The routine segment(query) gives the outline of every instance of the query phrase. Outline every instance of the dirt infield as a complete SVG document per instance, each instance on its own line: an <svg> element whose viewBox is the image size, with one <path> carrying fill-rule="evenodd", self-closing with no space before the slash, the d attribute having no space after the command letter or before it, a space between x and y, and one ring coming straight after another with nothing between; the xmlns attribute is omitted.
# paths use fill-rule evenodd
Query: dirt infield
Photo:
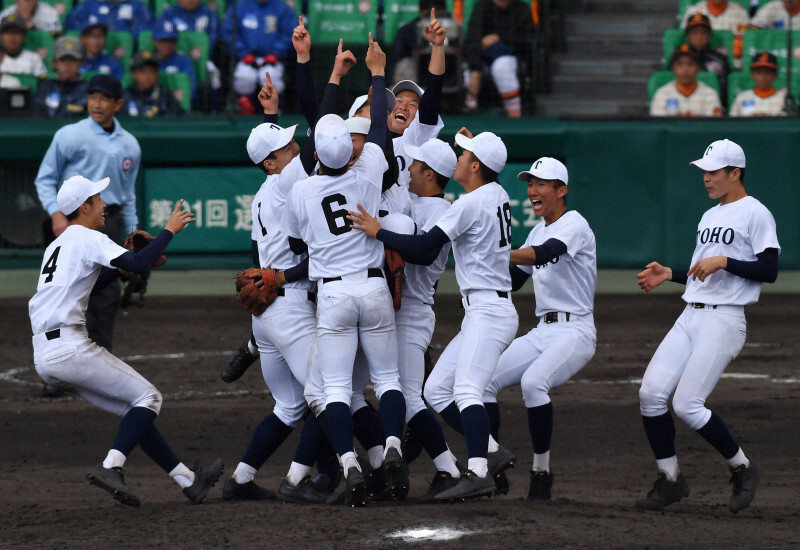
<svg viewBox="0 0 800 550"><path fill-rule="evenodd" d="M518 387L500 394L502 416L501 439L520 459L509 475L512 490L506 496L452 505L415 505L434 469L424 454L412 464L412 485L409 501L398 504L377 503L363 509L266 503L230 503L222 500L220 482L203 505L193 507L169 478L138 450L128 459L126 479L144 503L139 509L126 508L84 481L86 472L106 455L119 420L76 398L43 399L33 367L26 299L0 300L0 548L347 548L743 548L796 548L800 539L800 424L797 404L800 397L800 345L795 317L800 307L800 296L772 294L748 310L748 343L709 398L709 406L721 415L748 454L761 462L764 472L756 500L736 517L726 510L730 488L725 463L706 442L676 421L678 457L691 488L690 497L660 513L638 512L632 503L646 493L656 475L638 411L638 383L651 354L682 309L678 296L600 295L597 299L598 354L573 382L554 391L555 430L551 455L555 481L551 503L534 505L525 501L532 454L524 407ZM219 367L249 331L249 319L232 298L177 298L152 296L143 308L134 308L118 319L115 351L161 389L166 401L157 424L184 463L223 457L230 476L258 423L273 404L256 367L231 386L219 381ZM462 313L454 296L439 297L434 345L438 353L459 328ZM289 465L298 436L296 432L259 472L257 481L275 490ZM532 327L533 301L529 291L515 297L523 333ZM463 457L464 441L445 427L452 449Z"/></svg>

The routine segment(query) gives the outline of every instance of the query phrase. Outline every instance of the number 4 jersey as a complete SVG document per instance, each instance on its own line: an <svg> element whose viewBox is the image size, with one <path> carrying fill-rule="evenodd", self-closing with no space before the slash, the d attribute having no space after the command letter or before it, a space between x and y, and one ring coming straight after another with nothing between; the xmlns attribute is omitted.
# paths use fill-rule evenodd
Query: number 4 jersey
<svg viewBox="0 0 800 550"><path fill-rule="evenodd" d="M452 247L456 265L456 276L462 295L467 296L470 291L481 290L511 291L511 281L509 270L511 243L511 216L509 196L502 186L495 182L491 182L460 196L436 223L453 242Z"/></svg>
<svg viewBox="0 0 800 550"><path fill-rule="evenodd" d="M91 291L101 272L103 267L111 267L111 261L125 253L125 249L115 243L104 234L80 225L71 225L46 248L40 273L36 293L29 303L29 313L34 335L65 326L85 325L85 313Z"/></svg>

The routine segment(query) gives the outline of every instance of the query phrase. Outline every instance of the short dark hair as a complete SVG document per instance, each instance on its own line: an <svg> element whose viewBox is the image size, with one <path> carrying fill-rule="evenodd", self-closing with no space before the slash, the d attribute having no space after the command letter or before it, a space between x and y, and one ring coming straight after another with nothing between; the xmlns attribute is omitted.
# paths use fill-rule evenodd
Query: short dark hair
<svg viewBox="0 0 800 550"><path fill-rule="evenodd" d="M349 168L347 163L343 166L339 168L332 168L328 167L320 161L320 166L319 173L322 175L332 176L336 176L344 174Z"/></svg>
<svg viewBox="0 0 800 550"><path fill-rule="evenodd" d="M740 171L740 176L739 181L743 183L744 183L745 175L745 169L746 168L742 167L727 166L722 169L724 169L726 173L730 174L733 170L738 168Z"/></svg>
<svg viewBox="0 0 800 550"><path fill-rule="evenodd" d="M82 206L83 205L79 205L78 209L77 207L72 213L66 214L66 217L67 221L71 221L77 218L78 215L80 210L80 206ZM94 200L94 196L90 196L83 202L92 205Z"/></svg>
<svg viewBox="0 0 800 550"><path fill-rule="evenodd" d="M480 165L480 174L484 181L488 183L489 182L497 181L499 173L492 170L479 160L477 156L471 151L472 162L478 162Z"/></svg>
<svg viewBox="0 0 800 550"><path fill-rule="evenodd" d="M441 174L437 172L426 163L422 161L419 161L421 165L421 170L432 170L436 176L436 182L439 187L443 190L445 189L450 180L450 178Z"/></svg>

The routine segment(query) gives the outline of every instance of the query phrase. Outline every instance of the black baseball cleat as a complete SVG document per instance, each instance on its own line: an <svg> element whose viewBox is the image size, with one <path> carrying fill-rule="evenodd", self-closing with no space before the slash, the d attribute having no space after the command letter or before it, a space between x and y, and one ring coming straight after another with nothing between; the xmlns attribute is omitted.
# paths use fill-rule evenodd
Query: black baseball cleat
<svg viewBox="0 0 800 550"><path fill-rule="evenodd" d="M453 487L440 493L434 497L435 501L440 502L451 502L468 499L477 498L484 496L492 496L496 491L496 486L493 477L489 474L483 477L478 477L472 470L468 470L462 476L458 483Z"/></svg>
<svg viewBox="0 0 800 550"><path fill-rule="evenodd" d="M516 458L510 450L502 445L500 445L497 451L488 453L487 458L488 468L491 475L496 476L509 468L514 466Z"/></svg>
<svg viewBox="0 0 800 550"><path fill-rule="evenodd" d="M504 471L492 477L494 477L496 488L496 494L501 495L509 494L508 493L510 489L510 485L507 477Z"/></svg>
<svg viewBox="0 0 800 550"><path fill-rule="evenodd" d="M224 469L224 463L221 458L217 458L209 467L199 467L196 462L193 468L195 475L195 479L192 485L183 489L184 495L195 504L201 504L206 498L208 492L219 479Z"/></svg>
<svg viewBox="0 0 800 550"><path fill-rule="evenodd" d="M112 495L114 499L127 506L140 507L140 500L125 483L122 468L113 468L107 469L100 463L91 470L87 475L87 479L90 484L101 488L107 491Z"/></svg>
<svg viewBox="0 0 800 550"><path fill-rule="evenodd" d="M251 354L248 347L249 337L228 360L226 364L221 370L220 376L223 382L230 383L238 380L255 361L259 358L259 353Z"/></svg>
<svg viewBox="0 0 800 550"><path fill-rule="evenodd" d="M368 492L365 481L361 471L354 465L348 469L345 479L346 488L345 499L345 504L354 507L364 507L367 503Z"/></svg>
<svg viewBox="0 0 800 550"><path fill-rule="evenodd" d="M296 485L292 485L285 477L282 481L278 489L277 495L278 499L284 502L307 504L324 504L329 496L318 490L312 482L310 476L306 476Z"/></svg>
<svg viewBox="0 0 800 550"><path fill-rule="evenodd" d="M387 450L382 466L388 491L391 498L397 501L403 500L407 497L409 489L409 475L408 466L398 450L392 447Z"/></svg>
<svg viewBox="0 0 800 550"><path fill-rule="evenodd" d="M733 486L733 491L729 503L729 510L734 514L744 509L751 503L755 496L757 485L760 477L761 471L760 465L751 460L749 467L741 465L734 468L730 468L731 474L730 482Z"/></svg>
<svg viewBox="0 0 800 550"><path fill-rule="evenodd" d="M530 479L529 492L527 498L528 501L549 501L551 498L551 492L553 481L553 476L552 472L534 471L530 471Z"/></svg>
<svg viewBox="0 0 800 550"><path fill-rule="evenodd" d="M340 467L336 479L331 482L332 490L326 499L325 504L333 505L344 504L346 500L347 486L345 478L342 470Z"/></svg>
<svg viewBox="0 0 800 550"><path fill-rule="evenodd" d="M277 498L275 492L258 485L252 480L243 484L237 483L234 478L229 478L225 483L223 487L223 499L228 501L233 500L272 500Z"/></svg>
<svg viewBox="0 0 800 550"><path fill-rule="evenodd" d="M454 478L449 472L443 471L437 471L433 479L430 483L430 487L427 493L419 498L418 502L424 504L437 502L435 497L439 494L454 487L458 484L460 478Z"/></svg>
<svg viewBox="0 0 800 550"><path fill-rule="evenodd" d="M653 488L648 492L647 497L636 501L636 507L641 509L659 511L663 510L666 506L679 501L683 498L688 496L690 491L688 484L683 476L679 475L677 481L673 482L667 480L665 473L660 472L658 477L654 483Z"/></svg>

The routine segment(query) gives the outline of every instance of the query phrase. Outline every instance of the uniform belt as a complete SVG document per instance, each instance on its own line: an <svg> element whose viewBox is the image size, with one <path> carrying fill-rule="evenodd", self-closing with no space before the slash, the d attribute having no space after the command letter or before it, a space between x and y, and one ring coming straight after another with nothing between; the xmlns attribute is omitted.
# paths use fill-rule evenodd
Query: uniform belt
<svg viewBox="0 0 800 550"><path fill-rule="evenodd" d="M316 303L316 294L310 291L307 291L307 299L312 302ZM277 296L280 296L285 297L286 295L286 289L281 287L282 288L279 288L277 292Z"/></svg>
<svg viewBox="0 0 800 550"><path fill-rule="evenodd" d="M372 278L377 277L383 278L384 276L383 271L379 268L369 268L367 271L368 278ZM341 275L336 277L326 278L322 278L323 284L324 284L336 281L341 281L342 279Z"/></svg>
<svg viewBox="0 0 800 550"><path fill-rule="evenodd" d="M496 293L498 297L508 299L510 294L506 291L501 291L495 290L494 292ZM470 296L468 295L465 297L466 305L471 305L470 302ZM486 292L490 292L492 291L488 291Z"/></svg>
<svg viewBox="0 0 800 550"><path fill-rule="evenodd" d="M542 322L547 324L554 323L559 321L559 315L562 315L565 322L568 322L570 319L570 313L568 312L563 313L555 312L549 312L544 314L541 318Z"/></svg>
<svg viewBox="0 0 800 550"><path fill-rule="evenodd" d="M695 309L704 309L708 307L712 309L717 309L717 305L709 305L702 303L691 303L691 306Z"/></svg>

